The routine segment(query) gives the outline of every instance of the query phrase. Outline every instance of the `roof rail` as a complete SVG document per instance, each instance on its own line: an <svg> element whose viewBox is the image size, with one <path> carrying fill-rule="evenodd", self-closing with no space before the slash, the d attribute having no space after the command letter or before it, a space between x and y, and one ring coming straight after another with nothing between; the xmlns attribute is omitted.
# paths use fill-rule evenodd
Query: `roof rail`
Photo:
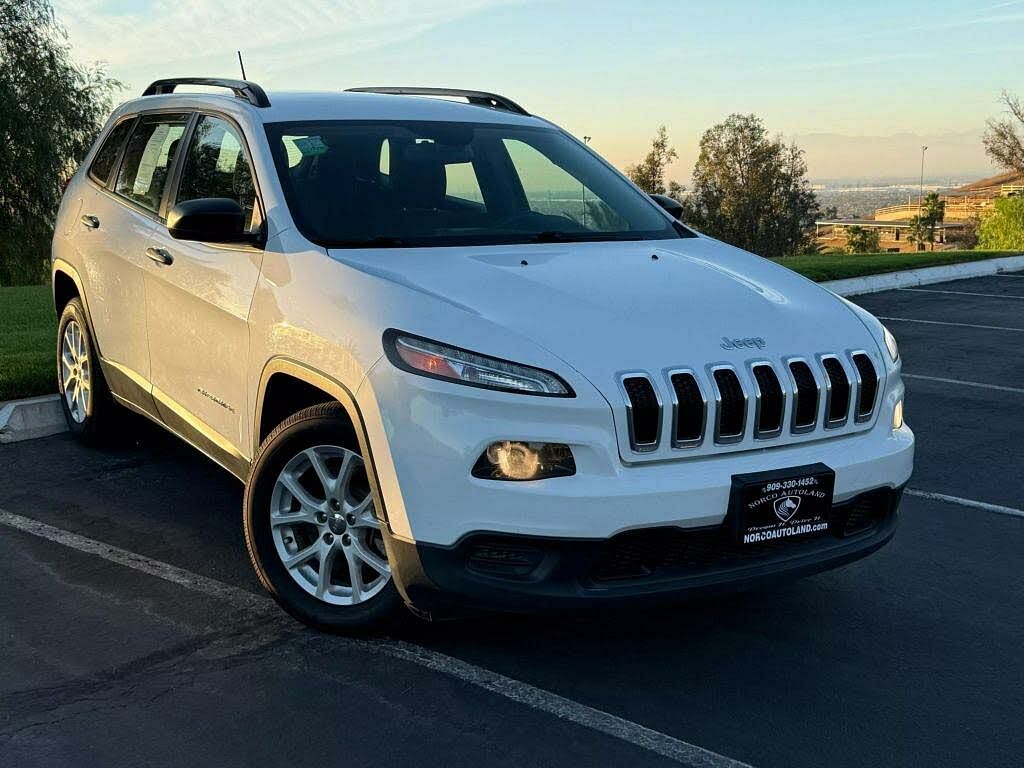
<svg viewBox="0 0 1024 768"><path fill-rule="evenodd" d="M349 92L377 93L382 94L438 96L459 97L467 99L470 104L478 105L503 110L522 115L530 115L527 111L515 102L503 96L486 92L471 90L448 88L418 87L361 87L345 89Z"/></svg>
<svg viewBox="0 0 1024 768"><path fill-rule="evenodd" d="M163 79L152 82L141 95L145 96L169 94L174 92L176 87L180 85L196 85L229 88L236 97L247 101L257 107L270 107L270 102L264 90L256 83L246 80L215 78L180 77Z"/></svg>

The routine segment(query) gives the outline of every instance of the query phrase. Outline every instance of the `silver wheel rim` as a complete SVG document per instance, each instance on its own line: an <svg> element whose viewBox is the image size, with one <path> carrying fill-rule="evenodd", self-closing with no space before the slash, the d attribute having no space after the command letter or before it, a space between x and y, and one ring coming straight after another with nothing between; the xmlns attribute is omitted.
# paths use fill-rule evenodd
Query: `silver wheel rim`
<svg viewBox="0 0 1024 768"><path fill-rule="evenodd" d="M277 554L291 577L306 592L327 603L337 605L356 605L372 599L388 584L391 576L363 460L358 454L339 446L321 445L306 449L289 460L276 480L271 499L270 524Z"/></svg>
<svg viewBox="0 0 1024 768"><path fill-rule="evenodd" d="M61 346L61 381L65 402L72 419L77 423L84 422L91 410L92 389L91 384L91 365L87 345L80 326L74 319L65 326Z"/></svg>

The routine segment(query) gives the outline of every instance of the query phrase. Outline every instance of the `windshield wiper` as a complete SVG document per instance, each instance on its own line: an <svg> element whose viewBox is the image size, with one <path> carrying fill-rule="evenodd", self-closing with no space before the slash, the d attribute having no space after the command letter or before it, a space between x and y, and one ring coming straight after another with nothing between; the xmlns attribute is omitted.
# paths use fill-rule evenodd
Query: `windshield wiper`
<svg viewBox="0 0 1024 768"><path fill-rule="evenodd" d="M627 233L601 232L570 232L551 230L553 231L544 231L530 236L528 242L535 243L558 243L581 242L614 241L633 241L645 239L642 237Z"/></svg>
<svg viewBox="0 0 1024 768"><path fill-rule="evenodd" d="M561 231L551 230L537 233L530 236L529 242L540 243L559 243L579 241L586 238L585 233L572 233Z"/></svg>
<svg viewBox="0 0 1024 768"><path fill-rule="evenodd" d="M329 240L319 241L318 244L326 248L376 248L401 247L405 245L404 241L400 238L389 236L378 236L370 238L343 240Z"/></svg>

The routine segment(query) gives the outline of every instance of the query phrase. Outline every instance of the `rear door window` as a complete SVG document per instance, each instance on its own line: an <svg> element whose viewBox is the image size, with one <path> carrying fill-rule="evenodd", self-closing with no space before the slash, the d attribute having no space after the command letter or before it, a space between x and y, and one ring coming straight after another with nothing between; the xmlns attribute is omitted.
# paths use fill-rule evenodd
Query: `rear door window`
<svg viewBox="0 0 1024 768"><path fill-rule="evenodd" d="M130 201L154 213L159 212L170 168L178 149L189 118L189 114L160 114L140 117L128 142L117 178L114 192Z"/></svg>
<svg viewBox="0 0 1024 768"><path fill-rule="evenodd" d="M117 124L108 134L101 147L97 152L89 169L89 175L101 185L106 186L110 180L110 176L124 143L134 124L134 118L128 118Z"/></svg>

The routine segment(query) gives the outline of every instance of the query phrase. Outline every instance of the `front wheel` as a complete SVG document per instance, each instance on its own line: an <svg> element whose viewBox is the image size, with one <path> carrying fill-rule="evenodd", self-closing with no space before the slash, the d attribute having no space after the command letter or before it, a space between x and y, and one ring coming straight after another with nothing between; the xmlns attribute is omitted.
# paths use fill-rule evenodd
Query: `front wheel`
<svg viewBox="0 0 1024 768"><path fill-rule="evenodd" d="M258 451L246 489L244 507L245 536L250 557L261 582L284 609L304 623L332 632L367 632L390 628L405 611L393 581L365 465L349 423L339 403L315 405L292 416L272 431Z"/></svg>

